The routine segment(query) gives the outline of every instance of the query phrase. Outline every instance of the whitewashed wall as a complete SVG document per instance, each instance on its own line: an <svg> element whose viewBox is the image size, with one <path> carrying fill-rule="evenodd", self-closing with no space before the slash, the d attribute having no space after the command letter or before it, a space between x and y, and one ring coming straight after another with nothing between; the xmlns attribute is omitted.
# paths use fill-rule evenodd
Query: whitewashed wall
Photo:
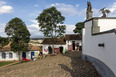
<svg viewBox="0 0 116 77"><path fill-rule="evenodd" d="M6 53L6 58L2 58L2 54L3 52L0 52L0 61L10 61L15 60L19 60L18 53L15 53L11 51L7 51L9 52L5 52L3 53ZM13 54L13 58L9 58L9 53L12 53Z"/></svg>
<svg viewBox="0 0 116 77"><path fill-rule="evenodd" d="M50 51L46 52L44 50L45 48L47 50L50 45L52 48L52 45L50 44L51 45L45 44L44 43L43 47L42 51L43 50L43 54L48 54L49 52ZM66 45L54 45L54 48L59 48L61 46L64 48L66 48Z"/></svg>
<svg viewBox="0 0 116 77"><path fill-rule="evenodd" d="M95 35L93 36L91 35L91 31L92 21L89 21L85 23L85 29L83 29L83 52L81 52L85 55L88 55L100 60L101 61L107 65L114 73L116 76L116 35L115 33L111 33L99 35ZM113 19L114 20L109 19L111 20L100 19L98 22L100 27L100 31L104 31L109 30L115 28L116 28L116 18L115 20ZM104 43L105 45L105 47L99 47L98 44L100 43Z"/></svg>
<svg viewBox="0 0 116 77"><path fill-rule="evenodd" d="M116 28L116 19L98 19L98 26L100 26L100 32L108 30L115 28Z"/></svg>
<svg viewBox="0 0 116 77"><path fill-rule="evenodd" d="M7 51L9 52L5 52L3 53L6 53L6 58L2 58L2 54L3 52L1 52L0 53L0 61L8 61L19 60L19 56L18 53L14 53L13 51ZM39 55L39 51L30 51L26 52L26 59L31 59L31 52L37 52ZM9 58L9 53L12 53L13 55L13 57L11 58ZM21 56L21 60L22 58L22 52L20 56Z"/></svg>
<svg viewBox="0 0 116 77"><path fill-rule="evenodd" d="M68 40L70 41L66 40L66 49L68 49L68 45L72 45L72 42L75 41L75 45L77 43L79 43L79 46L82 46L82 41L80 40Z"/></svg>

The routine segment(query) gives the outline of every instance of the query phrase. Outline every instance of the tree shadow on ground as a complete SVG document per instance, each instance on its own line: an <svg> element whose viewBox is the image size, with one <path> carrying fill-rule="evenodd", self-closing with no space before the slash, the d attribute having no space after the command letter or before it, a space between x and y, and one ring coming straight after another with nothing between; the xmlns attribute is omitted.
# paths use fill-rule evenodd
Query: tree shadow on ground
<svg viewBox="0 0 116 77"><path fill-rule="evenodd" d="M60 67L65 70L69 72L70 72L71 76L74 77L101 77L98 73L95 68L92 64L93 63L91 63L87 61L83 61L81 57L81 51L69 52L71 51L67 52L64 56L70 57L71 59L71 67L68 66L63 64L59 64Z"/></svg>

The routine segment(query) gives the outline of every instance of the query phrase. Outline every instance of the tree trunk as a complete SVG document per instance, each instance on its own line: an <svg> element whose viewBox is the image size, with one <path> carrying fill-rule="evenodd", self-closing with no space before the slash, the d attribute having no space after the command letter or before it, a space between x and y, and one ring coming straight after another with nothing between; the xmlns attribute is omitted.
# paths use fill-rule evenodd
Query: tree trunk
<svg viewBox="0 0 116 77"><path fill-rule="evenodd" d="M21 60L20 54L21 56L21 54L18 50L19 60L20 62Z"/></svg>
<svg viewBox="0 0 116 77"><path fill-rule="evenodd" d="M54 53L54 40L55 40L53 36L52 38L52 53L54 56L55 51Z"/></svg>
<svg viewBox="0 0 116 77"><path fill-rule="evenodd" d="M54 51L54 44L52 44L52 54L56 53Z"/></svg>

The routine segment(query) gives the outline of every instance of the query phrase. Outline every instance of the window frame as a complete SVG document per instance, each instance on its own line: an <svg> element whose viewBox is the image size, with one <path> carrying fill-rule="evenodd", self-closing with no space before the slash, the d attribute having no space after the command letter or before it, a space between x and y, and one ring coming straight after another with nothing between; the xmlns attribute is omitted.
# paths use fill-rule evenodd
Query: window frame
<svg viewBox="0 0 116 77"><path fill-rule="evenodd" d="M9 58L13 58L13 53L9 53Z"/></svg>
<svg viewBox="0 0 116 77"><path fill-rule="evenodd" d="M6 53L4 51L2 54L2 59L6 59Z"/></svg>

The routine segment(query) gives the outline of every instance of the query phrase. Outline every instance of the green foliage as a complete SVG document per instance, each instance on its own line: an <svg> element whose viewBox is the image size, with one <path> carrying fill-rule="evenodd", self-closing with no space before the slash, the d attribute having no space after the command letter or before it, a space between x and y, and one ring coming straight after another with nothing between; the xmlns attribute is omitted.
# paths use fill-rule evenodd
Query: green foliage
<svg viewBox="0 0 116 77"><path fill-rule="evenodd" d="M84 22L80 22L75 25L77 27L72 31L75 33L83 34L82 33L82 28L84 28Z"/></svg>
<svg viewBox="0 0 116 77"><path fill-rule="evenodd" d="M7 65L11 63L14 63L12 62L0 62L0 67L3 66Z"/></svg>
<svg viewBox="0 0 116 77"><path fill-rule="evenodd" d="M7 24L5 28L5 31L7 35L11 37L11 50L15 52L18 52L20 56L20 52L25 51L29 50L28 49L28 44L30 40L30 34L25 24L22 20L18 18L13 18L15 19L10 20Z"/></svg>
<svg viewBox="0 0 116 77"><path fill-rule="evenodd" d="M8 45L9 41L8 38L0 37L0 48L1 48L6 45Z"/></svg>
<svg viewBox="0 0 116 77"><path fill-rule="evenodd" d="M65 25L59 25L64 23L62 22L65 20L65 16L64 18L59 11L54 7L49 8L44 10L42 10L44 11L40 14L41 15L36 18L38 21L41 33L42 31L44 35L44 36L48 37L52 37L52 38L61 36L65 33L66 27Z"/></svg>
<svg viewBox="0 0 116 77"><path fill-rule="evenodd" d="M62 13L55 8L56 7L52 7L44 10L43 11L40 15L40 16L37 17L36 20L38 21L41 33L42 32L43 32L44 36L49 37L53 38L52 39L52 43L54 44L54 39L55 41L57 37L62 37L65 32L66 28L66 26L64 25L60 25L64 23L63 21L65 20L65 17L60 14ZM54 45L52 45L53 51L54 54Z"/></svg>

